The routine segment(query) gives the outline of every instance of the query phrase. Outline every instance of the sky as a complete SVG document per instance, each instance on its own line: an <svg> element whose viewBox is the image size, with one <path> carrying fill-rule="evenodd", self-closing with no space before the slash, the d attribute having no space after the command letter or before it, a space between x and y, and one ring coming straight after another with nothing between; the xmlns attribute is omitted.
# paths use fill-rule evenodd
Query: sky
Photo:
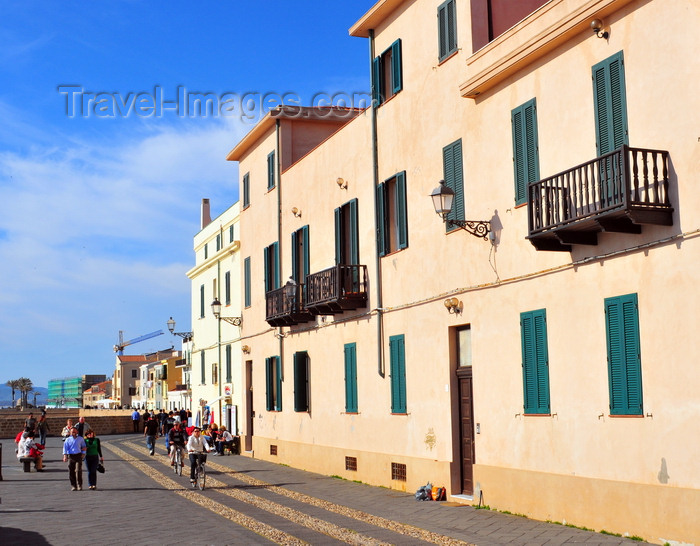
<svg viewBox="0 0 700 546"><path fill-rule="evenodd" d="M185 273L194 266L193 238L199 230L201 199L210 198L213 219L239 199L237 164L224 158L266 110L280 103L311 105L327 101L349 106L369 91L369 45L366 39L350 37L347 30L373 5L374 0L333 1L321 0L255 0L146 2L138 0L64 2L26 0L0 3L0 383L23 376L44 388L50 379L89 374L113 374L119 331L127 341L162 329L164 334L126 347L125 354L143 354L180 345L180 339L170 335L165 322L172 315L178 332L191 330L190 282ZM209 93L209 109L198 107L197 99Z"/></svg>

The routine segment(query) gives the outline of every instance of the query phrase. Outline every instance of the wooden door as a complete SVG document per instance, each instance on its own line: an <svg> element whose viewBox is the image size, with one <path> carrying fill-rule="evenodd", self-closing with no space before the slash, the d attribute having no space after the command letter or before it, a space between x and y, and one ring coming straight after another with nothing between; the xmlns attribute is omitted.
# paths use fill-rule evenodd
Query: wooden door
<svg viewBox="0 0 700 546"><path fill-rule="evenodd" d="M472 371L471 366L457 368L457 372L459 387L459 393L461 454L462 494L467 495L473 495L474 489L473 475L474 453L474 434L473 411L472 388Z"/></svg>

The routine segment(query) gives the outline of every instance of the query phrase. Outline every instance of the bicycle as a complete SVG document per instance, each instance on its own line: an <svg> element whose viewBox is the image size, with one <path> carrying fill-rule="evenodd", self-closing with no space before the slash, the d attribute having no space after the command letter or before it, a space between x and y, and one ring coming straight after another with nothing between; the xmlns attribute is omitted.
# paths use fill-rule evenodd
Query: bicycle
<svg viewBox="0 0 700 546"><path fill-rule="evenodd" d="M197 458L197 462L195 468L194 475L195 483L192 484L193 488L196 484L201 491L205 488L206 480L206 476L205 463L203 460L202 454Z"/></svg>
<svg viewBox="0 0 700 546"><path fill-rule="evenodd" d="M170 449L175 449L175 453L173 470L176 474L181 476L182 472L183 463L182 462L182 448L176 445L172 445Z"/></svg>

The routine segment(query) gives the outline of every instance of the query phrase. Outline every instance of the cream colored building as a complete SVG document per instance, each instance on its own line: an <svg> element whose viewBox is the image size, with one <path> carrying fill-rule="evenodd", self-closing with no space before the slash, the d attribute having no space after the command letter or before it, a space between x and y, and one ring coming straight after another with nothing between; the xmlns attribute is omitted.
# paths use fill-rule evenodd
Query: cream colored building
<svg viewBox="0 0 700 546"><path fill-rule="evenodd" d="M236 435L238 427L238 411L242 404L243 396L241 377L240 275L241 267L239 256L240 241L239 228L239 205L235 204L211 221L209 199L203 199L201 230L194 238L195 265L187 274L192 283L192 315L193 337L190 359L189 378L192 395L191 409L194 421L204 425L205 420L225 425ZM212 306L215 300L221 303L220 319L214 316Z"/></svg>
<svg viewBox="0 0 700 546"><path fill-rule="evenodd" d="M248 454L293 466L411 492L428 481L447 487L450 499L586 527L639 536L651 542L700 542L700 470L695 455L700 450L696 321L700 219L698 128L700 101L693 84L699 79L700 5L680 0L557 0L510 3L493 0L381 0L350 29L352 35L369 39L375 104L366 111L282 107L267 114L227 157L239 163L241 193L240 246L243 345L241 426ZM477 231L477 237L437 216L430 197L442 179L455 194L455 206L447 218Z"/></svg>

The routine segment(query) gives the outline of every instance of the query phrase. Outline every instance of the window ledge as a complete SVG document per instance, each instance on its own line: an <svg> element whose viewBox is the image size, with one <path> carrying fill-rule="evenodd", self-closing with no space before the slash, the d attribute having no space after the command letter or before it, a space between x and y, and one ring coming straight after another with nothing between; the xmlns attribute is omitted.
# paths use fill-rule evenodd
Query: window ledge
<svg viewBox="0 0 700 546"><path fill-rule="evenodd" d="M460 85L461 97L474 98L493 88L498 84L518 71L533 63L561 45L580 34L587 33L594 37L590 29L590 20L597 18L603 19L608 15L620 9L633 0L587 0L582 5L571 8L572 2L565 0L552 0L475 53L467 59L468 79Z"/></svg>
<svg viewBox="0 0 700 546"><path fill-rule="evenodd" d="M461 48L457 48L452 52L446 56L446 57L439 61L437 67L441 66L447 62L451 59L457 56L457 55L461 50Z"/></svg>

